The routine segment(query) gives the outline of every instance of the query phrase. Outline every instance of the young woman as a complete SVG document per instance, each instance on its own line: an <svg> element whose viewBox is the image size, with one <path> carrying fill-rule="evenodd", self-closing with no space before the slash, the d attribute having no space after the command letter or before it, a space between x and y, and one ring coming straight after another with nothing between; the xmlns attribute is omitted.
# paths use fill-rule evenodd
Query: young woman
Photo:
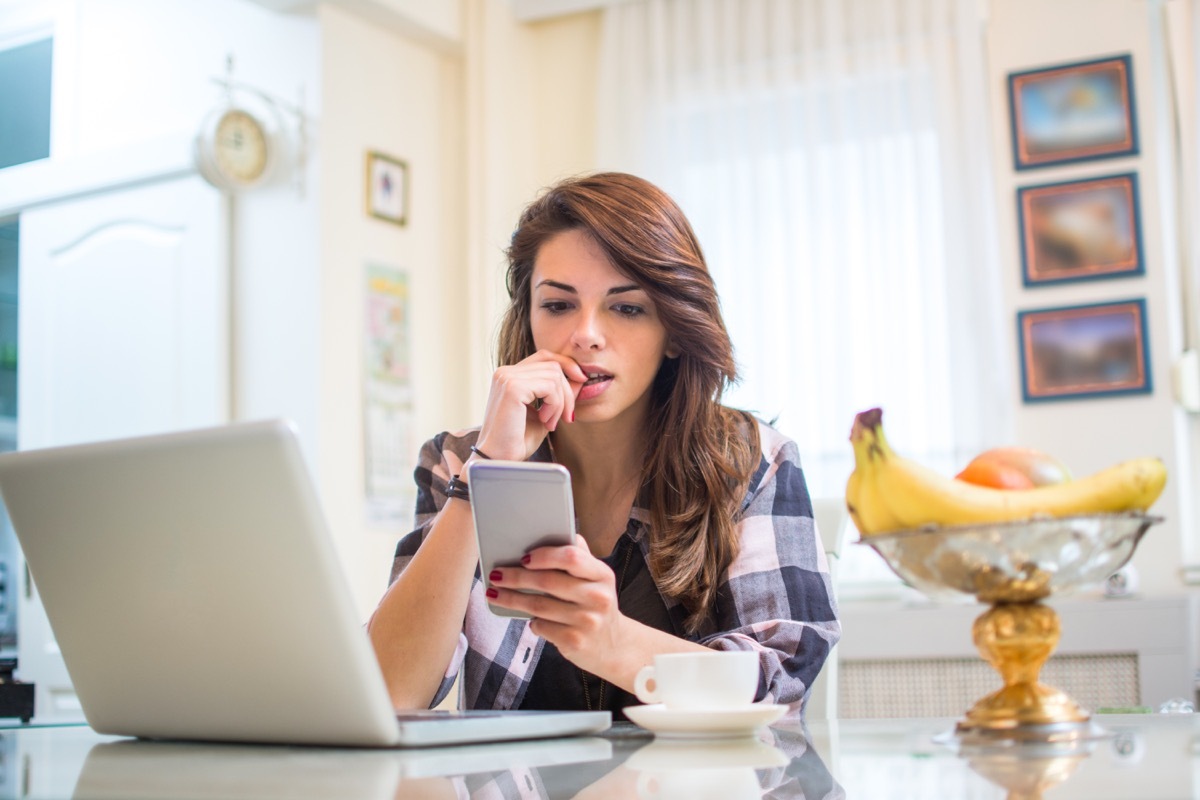
<svg viewBox="0 0 1200 800"><path fill-rule="evenodd" d="M711 650L754 650L762 667L756 700L799 705L841 631L795 443L749 415L720 405L722 390L737 374L714 285L693 231L678 206L656 186L628 174L607 173L568 180L553 187L524 211L509 248L508 288L511 300L500 334L498 363L480 428L438 435L423 447L416 472L418 527L398 544L390 587L367 626L397 708L426 707L440 702L461 670L464 708L621 708L632 703L633 677L659 653ZM466 462L481 458L559 462L571 472L579 545L532 550L522 566L479 575L466 473ZM530 622L493 615L487 601L533 615Z"/></svg>

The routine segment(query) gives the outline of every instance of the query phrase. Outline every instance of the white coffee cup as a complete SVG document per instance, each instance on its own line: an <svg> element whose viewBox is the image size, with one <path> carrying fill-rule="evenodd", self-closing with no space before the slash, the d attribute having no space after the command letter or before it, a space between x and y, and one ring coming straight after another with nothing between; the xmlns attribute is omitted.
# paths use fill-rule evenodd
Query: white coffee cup
<svg viewBox="0 0 1200 800"><path fill-rule="evenodd" d="M716 710L742 708L752 705L759 681L759 662L757 654L751 651L710 651L702 653L682 653L662 654L655 656L653 665L644 666L635 676L635 693L642 702L649 704L662 704L671 710Z"/></svg>

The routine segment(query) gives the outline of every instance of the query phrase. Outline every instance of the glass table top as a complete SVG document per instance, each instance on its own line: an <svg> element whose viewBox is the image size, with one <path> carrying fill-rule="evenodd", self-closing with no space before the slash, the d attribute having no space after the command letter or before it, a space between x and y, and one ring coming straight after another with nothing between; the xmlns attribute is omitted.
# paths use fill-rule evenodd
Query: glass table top
<svg viewBox="0 0 1200 800"><path fill-rule="evenodd" d="M1004 798L1017 786L1030 798L1045 790L1053 800L1073 798L1200 798L1200 714L1096 715L1107 735L1068 752L1029 747L971 751L938 739L953 727L954 719L907 719L804 722L790 717L748 738L721 740L663 740L624 722L602 736L412 750L344 749L146 741L98 735L85 726L47 726L0 730L0 797L45 798L154 797L158 798L287 797L392 798L398 797L691 798Z"/></svg>

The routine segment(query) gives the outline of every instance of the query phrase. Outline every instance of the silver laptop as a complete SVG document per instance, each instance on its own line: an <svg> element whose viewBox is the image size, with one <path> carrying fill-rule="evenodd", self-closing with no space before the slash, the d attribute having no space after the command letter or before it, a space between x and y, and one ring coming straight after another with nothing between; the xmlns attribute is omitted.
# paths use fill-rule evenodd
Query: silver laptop
<svg viewBox="0 0 1200 800"><path fill-rule="evenodd" d="M610 726L610 712L424 712L397 716L391 705L377 661L356 611L292 427L274 421L0 455L0 490L89 725L100 733L149 738L361 746L432 745L596 733Z"/></svg>

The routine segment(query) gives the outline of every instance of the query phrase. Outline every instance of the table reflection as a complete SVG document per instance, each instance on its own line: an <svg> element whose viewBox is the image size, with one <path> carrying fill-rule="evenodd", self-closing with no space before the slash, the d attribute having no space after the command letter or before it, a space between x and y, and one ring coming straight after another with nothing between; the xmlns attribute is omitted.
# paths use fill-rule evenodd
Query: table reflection
<svg viewBox="0 0 1200 800"><path fill-rule="evenodd" d="M1066 781L1096 749L1100 739L1072 740L1063 742L1028 743L1018 747L992 747L972 745L959 749L959 756L966 759L971 769L992 783L1006 790L1008 800L1041 800L1044 792Z"/></svg>
<svg viewBox="0 0 1200 800"><path fill-rule="evenodd" d="M837 723L838 760L834 769L850 797L961 798L965 800L1046 796L1055 800L1089 799L1172 798L1200 800L1200 715L1097 715L1093 720L1103 731L1103 736L1079 742L1043 745L1029 743L1005 747L959 746L953 742L954 719L853 720Z"/></svg>
<svg viewBox="0 0 1200 800"><path fill-rule="evenodd" d="M954 719L815 721L785 720L747 740L660 740L626 722L603 736L413 750L372 750L139 741L99 735L86 728L0 730L0 796L24 798L319 798L599 798L710 797L733 798L961 798L965 800L1045 796L1057 800L1119 798L1200 798L1200 718L1196 714L1096 716L1106 735L1066 750L1048 750L1043 746L967 747L938 736L954 731Z"/></svg>
<svg viewBox="0 0 1200 800"><path fill-rule="evenodd" d="M710 740L658 738L640 747L598 780L576 794L561 795L584 800L619 797L646 800L686 797L695 800L743 800L747 798L794 798L812 800L834 800L845 796L800 723L794 721L791 725L766 729L754 737Z"/></svg>
<svg viewBox="0 0 1200 800"><path fill-rule="evenodd" d="M802 728L764 730L755 738L720 740L656 740L630 724L617 725L608 736L411 750L352 750L117 740L96 742L86 753L72 794L77 800L111 798L277 797L310 798L484 797L491 798L719 798L723 800L770 797L827 799L845 797Z"/></svg>
<svg viewBox="0 0 1200 800"><path fill-rule="evenodd" d="M344 798L447 797L475 796L506 797L550 797L538 771L569 765L574 770L585 764L606 764L614 755L611 741L597 737L573 737L561 739L401 750L341 749L119 740L95 744L87 754L72 796L78 800L127 797L182 798L208 797L269 798Z"/></svg>

